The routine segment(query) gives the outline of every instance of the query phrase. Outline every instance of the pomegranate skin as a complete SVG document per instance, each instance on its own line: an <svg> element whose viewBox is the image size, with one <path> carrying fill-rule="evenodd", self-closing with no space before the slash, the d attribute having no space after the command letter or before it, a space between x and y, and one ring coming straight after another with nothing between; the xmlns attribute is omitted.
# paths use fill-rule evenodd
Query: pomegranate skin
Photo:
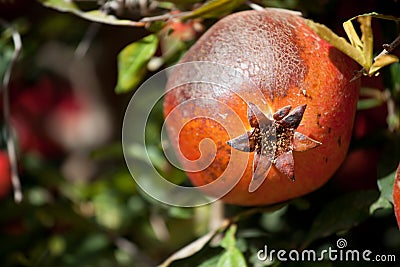
<svg viewBox="0 0 400 267"><path fill-rule="evenodd" d="M350 142L359 89L359 81L350 82L357 67L355 62L322 39L306 25L306 19L287 11L268 8L264 11L245 11L232 14L222 19L210 28L191 48L182 59L181 63L195 61L210 61L234 68L250 79L254 84L254 88L235 87L228 90L221 90L221 86L213 85L197 88L195 84L185 84L168 91L164 100L164 113L166 118L176 107L189 100L204 98L217 100L207 105L187 105L181 109L181 115L172 120L165 121L170 139L176 139L174 149L181 152L180 158L185 169L185 162L182 157L192 160L198 159L201 155L199 148L200 141L206 138L211 139L217 148L213 162L205 169L187 173L194 186L201 186L217 180L225 170L234 153L244 153L231 148L226 142L235 137L228 134L224 126L237 127L239 135L244 133L243 124L247 130L251 129L247 115L247 103L237 96L252 90L261 92L267 103L259 107L266 113L269 107L273 113L288 104L293 108L306 104L307 106L298 131L323 144L316 148L303 152L293 152L295 168L295 182L290 180L273 165L261 186L255 191L250 193L248 189L252 174L253 153L249 153L248 161L244 163L245 169L237 171L240 181L221 199L227 203L246 206L273 204L306 194L315 190L327 182L345 158ZM241 123L227 119L217 121L205 118L188 119L213 112L217 118L221 109L216 101L228 106L239 116ZM169 85L186 74L178 67L172 73L169 79ZM216 191L206 189L205 194L216 196ZM239 166L244 162L233 162ZM217 186L224 187L223 181ZM232 181L238 178L233 174ZM231 184L226 180L227 187Z"/></svg>

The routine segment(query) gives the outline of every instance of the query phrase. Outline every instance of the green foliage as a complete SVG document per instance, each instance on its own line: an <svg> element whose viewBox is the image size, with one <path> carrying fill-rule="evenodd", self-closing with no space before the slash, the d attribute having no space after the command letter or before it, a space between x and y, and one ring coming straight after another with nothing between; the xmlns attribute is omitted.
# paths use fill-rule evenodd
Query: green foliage
<svg viewBox="0 0 400 267"><path fill-rule="evenodd" d="M235 234L237 229L236 225L232 225L227 231L225 235L220 244L225 250L225 251L221 256L218 261L216 266L221 267L230 267L228 266L237 267L247 266L243 255L236 245L236 241Z"/></svg>
<svg viewBox="0 0 400 267"><path fill-rule="evenodd" d="M157 48L158 42L157 36L152 34L147 36L140 40L129 45L122 50L118 56L118 82L115 91L118 93L126 92L135 88L142 80L146 72L146 66L149 61L154 54Z"/></svg>
<svg viewBox="0 0 400 267"><path fill-rule="evenodd" d="M316 216L314 220L307 238L304 244L308 244L317 239L331 235L335 233L349 229L357 225L367 219L369 215L369 208L373 202L377 199L378 195L376 191L362 191L360 192L350 193L339 197L324 205L323 210Z"/></svg>

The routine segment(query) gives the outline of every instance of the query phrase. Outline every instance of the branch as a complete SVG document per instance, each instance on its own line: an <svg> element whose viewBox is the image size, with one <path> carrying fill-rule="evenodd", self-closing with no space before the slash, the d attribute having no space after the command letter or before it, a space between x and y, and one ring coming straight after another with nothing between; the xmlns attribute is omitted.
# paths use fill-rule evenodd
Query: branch
<svg viewBox="0 0 400 267"><path fill-rule="evenodd" d="M383 49L383 51L374 58L374 62L375 61L380 57L384 55L386 55L392 52L396 47L400 45L400 33L399 35L392 43L388 44L384 44L382 45Z"/></svg>
<svg viewBox="0 0 400 267"><path fill-rule="evenodd" d="M382 45L383 49L374 59L374 61L375 61L381 57L390 53L394 51L400 44L400 33L397 38L392 42L389 44L384 44ZM356 71L356 72L354 76L351 80L350 82L351 82L361 77L362 77L362 75L366 73L366 69L364 68L360 69L362 70Z"/></svg>
<svg viewBox="0 0 400 267"><path fill-rule="evenodd" d="M18 174L18 170L16 152L14 141L12 137L11 131L9 98L9 94L10 88L9 88L11 77L12 72L20 54L22 47L22 43L20 34L12 27L12 25L0 18L0 24L4 27L10 29L12 33L12 37L14 45L14 50L11 61L4 75L3 80L2 88L3 92L3 113L5 124L5 133L7 145L8 156L10 161L11 169L11 179L14 190L14 198L17 203L21 202L23 198L21 187L20 179Z"/></svg>

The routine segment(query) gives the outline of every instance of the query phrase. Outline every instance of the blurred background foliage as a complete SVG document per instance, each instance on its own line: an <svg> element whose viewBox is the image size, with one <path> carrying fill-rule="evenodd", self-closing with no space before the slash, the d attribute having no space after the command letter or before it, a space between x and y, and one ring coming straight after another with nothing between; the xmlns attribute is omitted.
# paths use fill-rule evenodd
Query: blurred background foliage
<svg viewBox="0 0 400 267"><path fill-rule="evenodd" d="M347 158L330 182L315 192L282 205L266 208L242 208L219 203L197 208L182 208L165 206L150 198L136 186L124 162L121 145L121 126L125 110L134 90L141 82L159 69L174 64L205 30L222 16L235 11L247 9L253 4L298 10L306 17L325 24L341 36L345 36L341 24L353 16L373 11L399 17L400 5L396 0L343 1L339 0L300 1L296 0L224 1L150 1L132 1L130 6L117 6L124 1L76 1L44 0L39 1L3 0L0 4L0 17L13 25L23 37L23 51L11 76L10 103L13 138L17 146L18 164L24 198L20 204L13 200L3 122L0 143L0 266L155 266L186 245L203 236L172 262L172 266L340 266L354 266L354 262L284 263L259 261L255 254L266 245L276 249L321 249L336 246L337 237L345 237L351 249L369 249L376 253L396 255L397 265L400 260L400 234L393 211L391 194L395 169L400 159L399 117L400 87L400 63L394 64L382 70L378 77L362 77L363 87L350 150ZM147 140L154 164L162 172L173 172L174 183L187 183L184 173L173 169L165 160L160 147L158 134L163 122L161 106L157 106L150 118ZM380 53L382 44L391 42L399 34L399 25L391 21L373 20L375 52ZM14 48L9 31L3 26L0 38L0 73L2 78L9 65ZM88 12L92 10L101 10L109 14ZM373 262L362 266L376 266Z"/></svg>

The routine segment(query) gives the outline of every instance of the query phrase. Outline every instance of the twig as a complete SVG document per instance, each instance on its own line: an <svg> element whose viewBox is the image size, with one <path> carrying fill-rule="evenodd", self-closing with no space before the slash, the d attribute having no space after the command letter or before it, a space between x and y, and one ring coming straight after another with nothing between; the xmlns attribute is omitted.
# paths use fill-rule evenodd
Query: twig
<svg viewBox="0 0 400 267"><path fill-rule="evenodd" d="M374 59L374 61L375 61L381 57L388 54L392 52L396 49L396 47L400 45L400 33L397 38L392 42L389 44L384 44L382 45L383 49ZM362 77L362 75L366 73L366 69L364 68L362 68L362 69L356 72L354 76L350 81L351 82L358 79L358 78Z"/></svg>
<svg viewBox="0 0 400 267"><path fill-rule="evenodd" d="M75 57L78 59L82 59L86 54L94 38L97 34L100 28L101 24L99 23L94 23L94 22L90 24L84 36L78 45L75 51Z"/></svg>
<svg viewBox="0 0 400 267"><path fill-rule="evenodd" d="M382 45L383 49L374 59L375 62L380 56L386 55L392 52L396 47L400 45L400 33L398 36L392 43L388 44L384 44Z"/></svg>
<svg viewBox="0 0 400 267"><path fill-rule="evenodd" d="M22 47L22 43L20 34L12 27L9 23L2 19L0 19L0 24L12 31L12 37L14 45L14 50L11 61L4 75L3 80L3 110L5 125L5 133L7 145L8 156L10 161L11 169L11 179L14 191L14 200L18 203L22 202L23 197L21 187L20 179L18 174L18 170L16 152L14 141L12 137L11 131L9 97L9 93L10 89L9 86L12 72L20 54Z"/></svg>

